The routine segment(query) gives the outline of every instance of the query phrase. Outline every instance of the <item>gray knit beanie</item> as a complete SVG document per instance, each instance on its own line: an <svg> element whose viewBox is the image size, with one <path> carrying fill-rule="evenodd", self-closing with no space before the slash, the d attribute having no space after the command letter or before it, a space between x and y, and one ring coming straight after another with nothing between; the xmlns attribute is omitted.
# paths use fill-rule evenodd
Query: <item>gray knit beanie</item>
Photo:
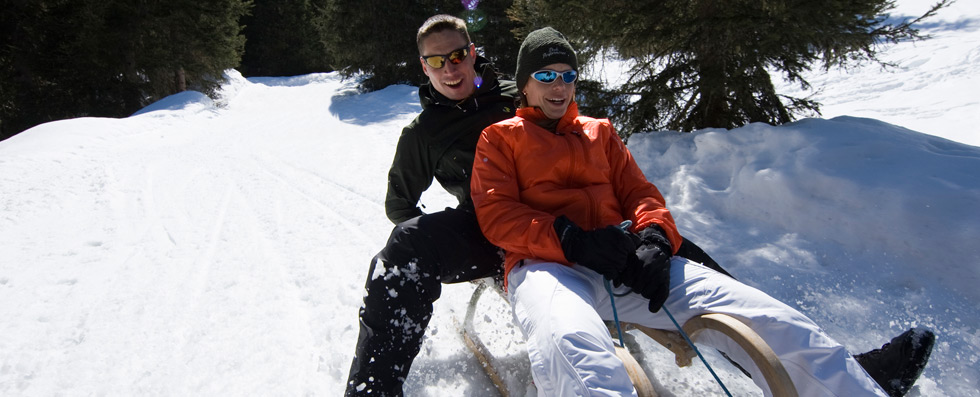
<svg viewBox="0 0 980 397"><path fill-rule="evenodd" d="M518 89L523 90L531 74L550 64L563 63L570 65L573 69L578 70L576 54L573 48L561 33L550 27L546 27L534 31L529 34L521 45L518 56L515 77Z"/></svg>

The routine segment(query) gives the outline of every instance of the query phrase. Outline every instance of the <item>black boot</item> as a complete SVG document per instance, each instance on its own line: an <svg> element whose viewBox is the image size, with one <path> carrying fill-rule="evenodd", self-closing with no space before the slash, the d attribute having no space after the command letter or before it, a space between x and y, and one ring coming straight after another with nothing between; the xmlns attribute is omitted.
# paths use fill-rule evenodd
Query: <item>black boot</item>
<svg viewBox="0 0 980 397"><path fill-rule="evenodd" d="M913 328L894 338L879 349L856 355L854 357L875 381L892 397L900 397L907 394L926 366L936 339L935 334L929 330Z"/></svg>

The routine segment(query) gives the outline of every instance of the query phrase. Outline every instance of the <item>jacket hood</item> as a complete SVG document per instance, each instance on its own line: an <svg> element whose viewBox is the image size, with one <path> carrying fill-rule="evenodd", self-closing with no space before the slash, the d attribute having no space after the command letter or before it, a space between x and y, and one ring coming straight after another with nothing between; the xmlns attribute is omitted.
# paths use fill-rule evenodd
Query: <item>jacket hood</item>
<svg viewBox="0 0 980 397"><path fill-rule="evenodd" d="M483 93L488 92L498 85L498 78L497 73L491 62L487 59L481 56L477 56L474 68L476 71L477 78L482 79L482 83L477 88L471 96L461 101L452 100L446 97L431 86L429 82L422 84L418 90L421 106L424 109L430 106L462 106L469 101Z"/></svg>

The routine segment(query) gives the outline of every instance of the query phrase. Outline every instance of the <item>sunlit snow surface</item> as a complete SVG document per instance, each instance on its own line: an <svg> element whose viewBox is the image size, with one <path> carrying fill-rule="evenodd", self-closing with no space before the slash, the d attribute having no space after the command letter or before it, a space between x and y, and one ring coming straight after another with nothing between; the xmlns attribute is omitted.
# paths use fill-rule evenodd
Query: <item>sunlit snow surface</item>
<svg viewBox="0 0 980 397"><path fill-rule="evenodd" d="M232 70L220 100L189 92L169 97L126 119L75 119L44 124L0 144L0 395L341 395L356 340L356 316L370 259L383 246L391 227L383 211L386 175L400 130L420 111L415 87L397 86L362 95L335 74L245 79ZM869 67L809 76L824 107L824 119L807 119L784 126L751 125L740 129L635 135L628 145L648 178L661 188L683 234L701 245L736 276L803 311L855 353L874 348L911 326L928 327L938 334L937 350L912 396L976 396L980 377L980 289L980 140L977 133L980 5L961 0L924 29L934 40L893 46L884 57L901 65L891 72ZM445 287L423 348L405 387L409 396L486 395L494 388L463 343L456 328L474 286L465 284ZM520 336L502 299L488 293L476 318L478 331L500 358L505 377L519 389L527 379ZM679 370L665 350L638 336L645 351L641 361L663 396L721 395L702 364ZM708 354L735 395L759 394L754 385L716 355ZM434 187L423 199L428 212L453 204L449 195ZM927 1L901 5L908 15L924 11Z"/></svg>

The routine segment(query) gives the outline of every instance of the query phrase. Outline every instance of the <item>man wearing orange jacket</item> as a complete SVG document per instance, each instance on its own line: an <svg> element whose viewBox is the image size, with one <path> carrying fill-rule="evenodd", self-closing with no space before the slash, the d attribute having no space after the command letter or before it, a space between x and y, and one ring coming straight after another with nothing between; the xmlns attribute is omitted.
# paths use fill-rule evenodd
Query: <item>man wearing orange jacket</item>
<svg viewBox="0 0 980 397"><path fill-rule="evenodd" d="M929 348L910 352L911 365L900 376L901 388L890 384L887 393L875 379L840 345L803 314L760 291L676 254L682 240L660 192L645 177L608 121L579 116L574 99L577 62L574 51L559 32L547 27L531 33L520 47L516 77L523 104L515 117L486 127L477 145L470 185L477 217L486 239L505 250L505 277L513 313L526 337L533 378L541 395L636 395L623 364L616 356L604 320L613 320L611 297L604 288L604 278L616 284L613 294L620 319L658 329L673 329L673 322L660 309L666 306L680 323L702 313L725 313L741 320L767 341L782 362L801 396L880 396L905 394L924 366L934 336L923 330ZM749 372L765 394L772 395L761 372L741 349L728 339L709 333L702 341L726 353ZM624 221L633 225L628 231L619 227Z"/></svg>

